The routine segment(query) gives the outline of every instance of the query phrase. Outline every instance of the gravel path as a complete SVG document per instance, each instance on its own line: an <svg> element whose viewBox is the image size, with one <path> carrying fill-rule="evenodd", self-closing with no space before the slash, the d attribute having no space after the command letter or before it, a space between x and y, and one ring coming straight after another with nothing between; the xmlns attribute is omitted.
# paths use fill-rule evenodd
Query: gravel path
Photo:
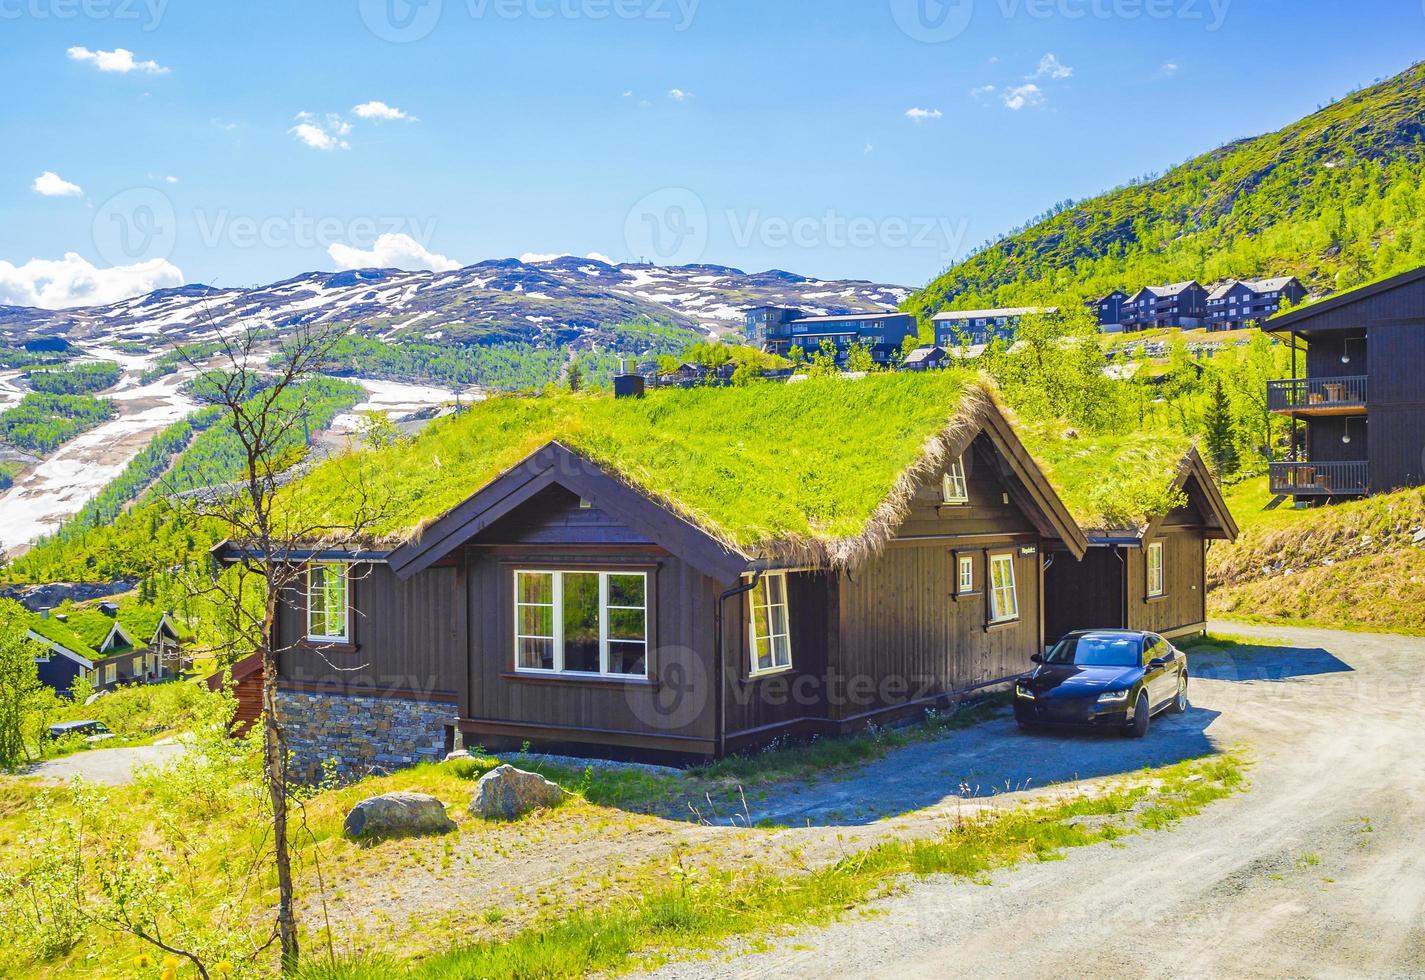
<svg viewBox="0 0 1425 980"><path fill-rule="evenodd" d="M167 741L145 746L105 749L92 749L36 764L25 771L24 775L66 781L75 776L81 776L88 781L108 785L124 785L133 782L135 770L141 767L158 765L176 758L186 750L183 744L173 741Z"/></svg>
<svg viewBox="0 0 1425 980"><path fill-rule="evenodd" d="M1218 624L1215 631L1263 643L1227 657L1195 656L1189 735L1210 746L1244 743L1252 753L1251 791L1212 805L1171 832L1130 837L1123 845L1070 850L1063 861L1023 866L998 874L988 887L945 876L912 883L905 893L878 904L880 914L780 938L767 952L668 966L659 977L897 977L989 976L1388 977L1425 976L1425 679L1425 639ZM1007 747L988 770L1031 775L1037 760L1087 773L1122 770L1123 742L1060 736L1053 750L996 726ZM1157 724L1147 743L1180 741L1184 734Z"/></svg>

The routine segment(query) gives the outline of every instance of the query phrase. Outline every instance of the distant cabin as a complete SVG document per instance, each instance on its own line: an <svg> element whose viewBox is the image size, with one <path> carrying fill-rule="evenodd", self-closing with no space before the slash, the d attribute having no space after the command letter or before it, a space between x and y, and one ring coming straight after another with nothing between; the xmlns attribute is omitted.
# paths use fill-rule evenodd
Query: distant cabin
<svg viewBox="0 0 1425 980"><path fill-rule="evenodd" d="M1124 301L1121 308L1121 320L1123 331L1130 332L1162 328L1195 329L1205 325L1207 314L1207 290L1195 280L1161 286L1144 287Z"/></svg>
<svg viewBox="0 0 1425 980"><path fill-rule="evenodd" d="M997 338L1012 342L1017 339L1020 326L1025 316L1033 314L1054 314L1059 312L1058 307L1023 307L940 312L933 317L935 343L942 348L955 348L984 345Z"/></svg>
<svg viewBox="0 0 1425 980"><path fill-rule="evenodd" d="M66 607L32 613L27 620L27 635L44 651L36 661L40 681L62 695L68 695L76 678L87 675L96 692L133 684L146 684L170 679L182 671L181 637L169 613L141 607L104 602L95 607Z"/></svg>
<svg viewBox="0 0 1425 980"><path fill-rule="evenodd" d="M1207 300L1207 327L1213 331L1233 330L1259 327L1285 307L1298 305L1307 298L1307 290L1296 277L1279 277L1269 279L1247 280L1228 280L1210 293Z"/></svg>

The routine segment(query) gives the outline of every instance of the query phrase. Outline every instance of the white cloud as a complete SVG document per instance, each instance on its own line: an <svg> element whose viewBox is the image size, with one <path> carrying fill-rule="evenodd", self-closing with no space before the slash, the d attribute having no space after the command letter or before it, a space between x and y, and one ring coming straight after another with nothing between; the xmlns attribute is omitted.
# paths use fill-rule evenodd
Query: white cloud
<svg viewBox="0 0 1425 980"><path fill-rule="evenodd" d="M682 90L678 88L674 88L669 90L667 94L669 99L678 102L682 102L694 97L693 93Z"/></svg>
<svg viewBox="0 0 1425 980"><path fill-rule="evenodd" d="M308 111L297 114L297 124L288 131L300 141L311 148L324 151L349 150L351 145L344 139L351 132L351 125L335 114L329 114L320 119Z"/></svg>
<svg viewBox="0 0 1425 980"><path fill-rule="evenodd" d="M74 46L67 50L68 57L75 61L92 63L102 72L130 73L136 71L149 74L166 74L171 70L152 60L138 61L131 50L120 48L110 51L97 50L93 51L83 46Z"/></svg>
<svg viewBox="0 0 1425 980"><path fill-rule="evenodd" d="M352 111L358 118L383 121L418 121L414 117L402 110L380 101L372 101L355 106Z"/></svg>
<svg viewBox="0 0 1425 980"><path fill-rule="evenodd" d="M863 155L869 155L873 153L875 148L873 144L868 143L864 146Z"/></svg>
<svg viewBox="0 0 1425 980"><path fill-rule="evenodd" d="M158 289L183 285L184 279L181 270L164 259L155 259L127 266L98 269L79 255L71 252L59 260L32 259L19 267L0 259L0 304L56 309L113 303Z"/></svg>
<svg viewBox="0 0 1425 980"><path fill-rule="evenodd" d="M631 98L635 94L633 90L627 90L622 93L622 98Z"/></svg>
<svg viewBox="0 0 1425 980"><path fill-rule="evenodd" d="M601 262L608 265L617 265L614 259L602 253L595 252L591 252L586 255L588 259Z"/></svg>
<svg viewBox="0 0 1425 980"><path fill-rule="evenodd" d="M446 272L461 268L461 263L451 258L431 252L406 233L384 233L378 237L372 249L362 250L339 242L328 247L328 254L337 264L338 270L349 270L371 268L396 268L408 271L429 271Z"/></svg>
<svg viewBox="0 0 1425 980"><path fill-rule="evenodd" d="M1032 83L1027 84L1010 89L1005 92L1003 97L1004 105L1011 110L1018 111L1024 108L1041 105L1044 101L1043 91L1036 85Z"/></svg>
<svg viewBox="0 0 1425 980"><path fill-rule="evenodd" d="M1046 53L1041 60L1035 74L1029 77L1033 79L1042 79L1061 80L1071 77L1074 73L1074 69L1064 64L1052 53Z"/></svg>
<svg viewBox="0 0 1425 980"><path fill-rule="evenodd" d="M1170 78L1176 76L1180 70L1180 66L1177 62L1169 61L1160 66L1158 73L1159 77L1164 78Z"/></svg>
<svg viewBox="0 0 1425 980"><path fill-rule="evenodd" d="M996 86L991 84L976 87L971 90L970 95L975 99L982 102L986 101L994 96L998 90Z"/></svg>
<svg viewBox="0 0 1425 980"><path fill-rule="evenodd" d="M33 181L32 188L34 192L46 197L69 196L81 196L83 192L80 186L64 179L52 171L45 171Z"/></svg>
<svg viewBox="0 0 1425 980"><path fill-rule="evenodd" d="M939 120L943 118L943 112L938 109L929 109L914 107L905 112L905 117L918 124L933 120Z"/></svg>

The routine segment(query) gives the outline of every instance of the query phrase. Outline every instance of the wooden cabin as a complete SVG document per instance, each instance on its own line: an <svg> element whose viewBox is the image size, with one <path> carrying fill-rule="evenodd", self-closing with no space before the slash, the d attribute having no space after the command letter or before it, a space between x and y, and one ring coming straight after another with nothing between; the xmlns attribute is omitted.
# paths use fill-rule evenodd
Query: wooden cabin
<svg viewBox="0 0 1425 980"><path fill-rule="evenodd" d="M1239 531L1216 481L1195 447L1183 456L1175 471L1163 477L1170 505L1128 521L1104 520L1103 515L1076 510L1076 516L1085 526L1090 547L1081 561L1072 561L1068 555L1056 555L1045 573L1046 638L1052 642L1077 629L1125 629L1151 631L1169 639L1206 632L1206 554L1213 541L1235 540ZM1141 457L1139 465L1152 466L1152 456ZM1112 443L1104 451L1119 451Z"/></svg>
<svg viewBox="0 0 1425 980"><path fill-rule="evenodd" d="M280 615L279 699L299 770L310 773L330 758L345 772L390 768L440 756L454 742L494 749L520 746L590 755L686 761L712 759L784 738L836 733L911 716L1020 674L1045 644L1043 564L1050 549L1072 562L1084 555L1088 541L988 393L949 371L690 392L667 390L634 401L585 398L579 425L570 424L561 403L494 399L453 422L470 451L509 431L480 413L517 412L527 433L533 412L563 418L573 444L553 437L525 458L469 488L466 499L390 550L344 553L317 549L291 558L308 564L306 586L285 598ZM718 463L692 475L660 453L686 445ZM420 443L388 468L419 467ZM796 420L828 426L795 441ZM786 440L766 437L791 421Z"/></svg>
<svg viewBox="0 0 1425 980"><path fill-rule="evenodd" d="M154 683L176 677L181 665L181 639L171 617L162 611L105 602L95 607L66 606L30 614L26 633L42 652L36 661L40 681L64 696L70 693L76 677L87 676L95 691L105 691L128 685Z"/></svg>
<svg viewBox="0 0 1425 980"><path fill-rule="evenodd" d="M1271 465L1271 491L1307 503L1322 503L1425 484L1425 309L1425 267L1272 317L1262 328L1290 344L1293 354L1293 378L1268 383L1268 409L1291 420L1292 436L1286 458Z"/></svg>

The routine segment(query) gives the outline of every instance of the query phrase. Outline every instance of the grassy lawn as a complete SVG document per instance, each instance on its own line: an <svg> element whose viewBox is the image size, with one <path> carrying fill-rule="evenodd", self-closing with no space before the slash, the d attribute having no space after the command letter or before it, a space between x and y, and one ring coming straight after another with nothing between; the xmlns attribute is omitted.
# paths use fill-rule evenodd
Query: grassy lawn
<svg viewBox="0 0 1425 980"><path fill-rule="evenodd" d="M906 875L952 873L977 878L1023 860L1050 860L1060 851L1166 825L1239 786L1242 772L1236 759L1205 760L1115 780L1096 794L1016 805L966 801L963 819L911 814L869 825L784 828L710 825L690 818L687 800L773 793L788 781L854 777L855 767L902 746L947 734L1001 709L994 701L925 725L774 750L754 760L738 758L687 773L542 767L575 795L563 806L510 823L486 822L467 812L476 779L501 761L490 756L416 768L309 795L299 806L293 838L305 948L313 975L573 976L711 947L729 938L763 938L796 925L826 921L903 884ZM122 787L80 790L0 777L0 976L147 976L130 968L146 946L106 923L77 921L64 931L24 932L3 885L65 868L66 837L55 829L84 822L87 856L103 841L123 867L143 869L154 855L182 872L169 879L162 914L168 933L237 962L236 976L266 975L274 967L271 949L249 964L240 958L265 938L276 896L261 808L250 774L231 760L206 767L196 763ZM345 813L362 798L391 791L427 792L445 803L458 828L444 837L352 842L340 833ZM534 760L514 755L505 761L536 769Z"/></svg>
<svg viewBox="0 0 1425 980"><path fill-rule="evenodd" d="M709 952L730 939L756 946L798 927L829 923L872 900L888 895L914 878L947 873L986 883L991 873L1027 861L1058 861L1066 850L1116 840L1128 835L1165 829L1243 787L1242 765L1235 757L1185 762L1120 781L1102 794L1047 805L1025 806L960 820L947 832L921 840L887 840L797 875L755 864L739 868L707 867L679 859L663 868L643 868L636 889L623 900L545 917L510 938L479 943L415 963L392 958L364 958L311 968L306 976L324 979L404 976L445 980L472 977L580 977L593 973L623 973Z"/></svg>

